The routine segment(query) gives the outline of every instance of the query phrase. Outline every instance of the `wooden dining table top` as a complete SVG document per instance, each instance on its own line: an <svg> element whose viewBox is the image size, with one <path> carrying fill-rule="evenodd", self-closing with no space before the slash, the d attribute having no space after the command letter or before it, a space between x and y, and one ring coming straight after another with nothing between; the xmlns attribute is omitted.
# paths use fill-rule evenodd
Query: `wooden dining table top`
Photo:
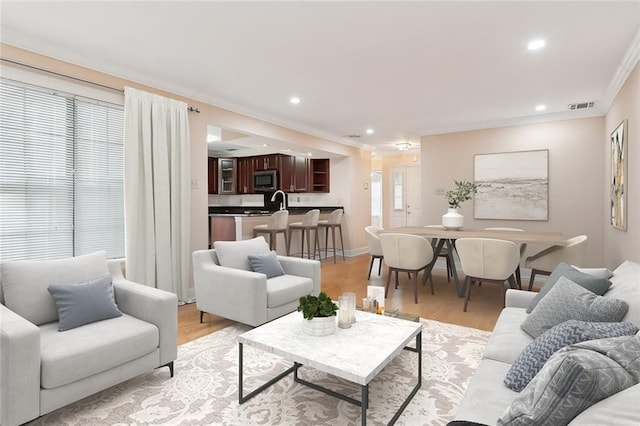
<svg viewBox="0 0 640 426"><path fill-rule="evenodd" d="M461 238L489 238L506 240L518 243L536 243L559 246L563 246L567 245L567 239L561 232L521 231L495 230L464 228L460 230L450 230L432 227L418 226L406 226L391 228L379 231L379 233L399 233L416 235L431 238L455 240Z"/></svg>

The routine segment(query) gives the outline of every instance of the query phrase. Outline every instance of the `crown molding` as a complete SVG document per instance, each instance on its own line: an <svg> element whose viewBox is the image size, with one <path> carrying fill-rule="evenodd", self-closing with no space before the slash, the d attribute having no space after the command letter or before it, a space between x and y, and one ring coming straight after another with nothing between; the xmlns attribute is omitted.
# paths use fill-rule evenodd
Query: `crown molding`
<svg viewBox="0 0 640 426"><path fill-rule="evenodd" d="M640 26L634 36L630 45L622 59L615 73L613 78L604 94L599 102L599 106L603 111L603 113L607 113L619 91L638 62L640 58Z"/></svg>

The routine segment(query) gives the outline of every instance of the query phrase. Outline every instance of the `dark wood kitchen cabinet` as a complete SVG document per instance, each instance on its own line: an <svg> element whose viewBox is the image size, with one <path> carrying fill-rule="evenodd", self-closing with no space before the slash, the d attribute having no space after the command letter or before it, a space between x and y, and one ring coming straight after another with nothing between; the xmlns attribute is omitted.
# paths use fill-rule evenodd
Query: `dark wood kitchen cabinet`
<svg viewBox="0 0 640 426"><path fill-rule="evenodd" d="M283 156L280 171L281 188L286 192L311 192L309 187L310 173L310 161L307 157L301 156Z"/></svg>
<svg viewBox="0 0 640 426"><path fill-rule="evenodd" d="M208 157L208 194L218 194L218 159L213 157Z"/></svg>
<svg viewBox="0 0 640 426"><path fill-rule="evenodd" d="M218 190L218 194L236 194L237 188L237 159L233 158L218 158L218 173L219 177Z"/></svg>
<svg viewBox="0 0 640 426"><path fill-rule="evenodd" d="M242 157L237 159L238 179L238 183L237 194L249 194L253 193L253 184L252 180L254 168L254 157Z"/></svg>
<svg viewBox="0 0 640 426"><path fill-rule="evenodd" d="M311 159L311 184L312 192L317 192L330 193L330 159Z"/></svg>

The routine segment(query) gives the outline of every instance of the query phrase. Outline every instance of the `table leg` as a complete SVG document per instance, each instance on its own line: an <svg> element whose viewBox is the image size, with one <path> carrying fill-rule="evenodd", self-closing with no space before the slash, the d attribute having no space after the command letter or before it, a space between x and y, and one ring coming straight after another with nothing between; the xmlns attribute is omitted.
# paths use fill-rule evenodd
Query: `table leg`
<svg viewBox="0 0 640 426"><path fill-rule="evenodd" d="M361 388L361 398L362 396L361 405L361 418L362 416L361 424L362 426L366 426L366 413L368 406L368 385L362 385Z"/></svg>
<svg viewBox="0 0 640 426"><path fill-rule="evenodd" d="M455 245L451 242L455 240L446 239L446 242L448 250L452 257L451 267L455 285L456 285L457 294L459 298L463 298L466 293L465 280L460 280L458 276L456 267L455 265L455 261L453 261L453 254L455 249Z"/></svg>

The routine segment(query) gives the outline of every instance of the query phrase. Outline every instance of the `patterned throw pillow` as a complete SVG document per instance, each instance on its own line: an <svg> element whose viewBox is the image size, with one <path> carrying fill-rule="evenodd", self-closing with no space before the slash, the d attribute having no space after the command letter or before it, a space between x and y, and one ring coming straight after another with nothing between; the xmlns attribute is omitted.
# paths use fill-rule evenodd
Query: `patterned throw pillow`
<svg viewBox="0 0 640 426"><path fill-rule="evenodd" d="M561 349L553 355L525 389L516 397L503 415L498 420L497 424L513 426L526 425L566 425L576 416L590 406L610 396L638 383L640 379L640 335L628 337L618 337L588 341Z"/></svg>
<svg viewBox="0 0 640 426"><path fill-rule="evenodd" d="M626 301L599 296L562 276L549 292L521 324L521 329L535 338L553 326L572 319L576 320L600 322L618 322L623 318L629 307Z"/></svg>
<svg viewBox="0 0 640 426"><path fill-rule="evenodd" d="M570 320L553 327L542 334L527 346L514 362L504 380L505 385L516 392L522 391L533 378L542 368L549 358L556 352L565 346L589 340L613 337L635 335L639 330L632 322L589 322Z"/></svg>

